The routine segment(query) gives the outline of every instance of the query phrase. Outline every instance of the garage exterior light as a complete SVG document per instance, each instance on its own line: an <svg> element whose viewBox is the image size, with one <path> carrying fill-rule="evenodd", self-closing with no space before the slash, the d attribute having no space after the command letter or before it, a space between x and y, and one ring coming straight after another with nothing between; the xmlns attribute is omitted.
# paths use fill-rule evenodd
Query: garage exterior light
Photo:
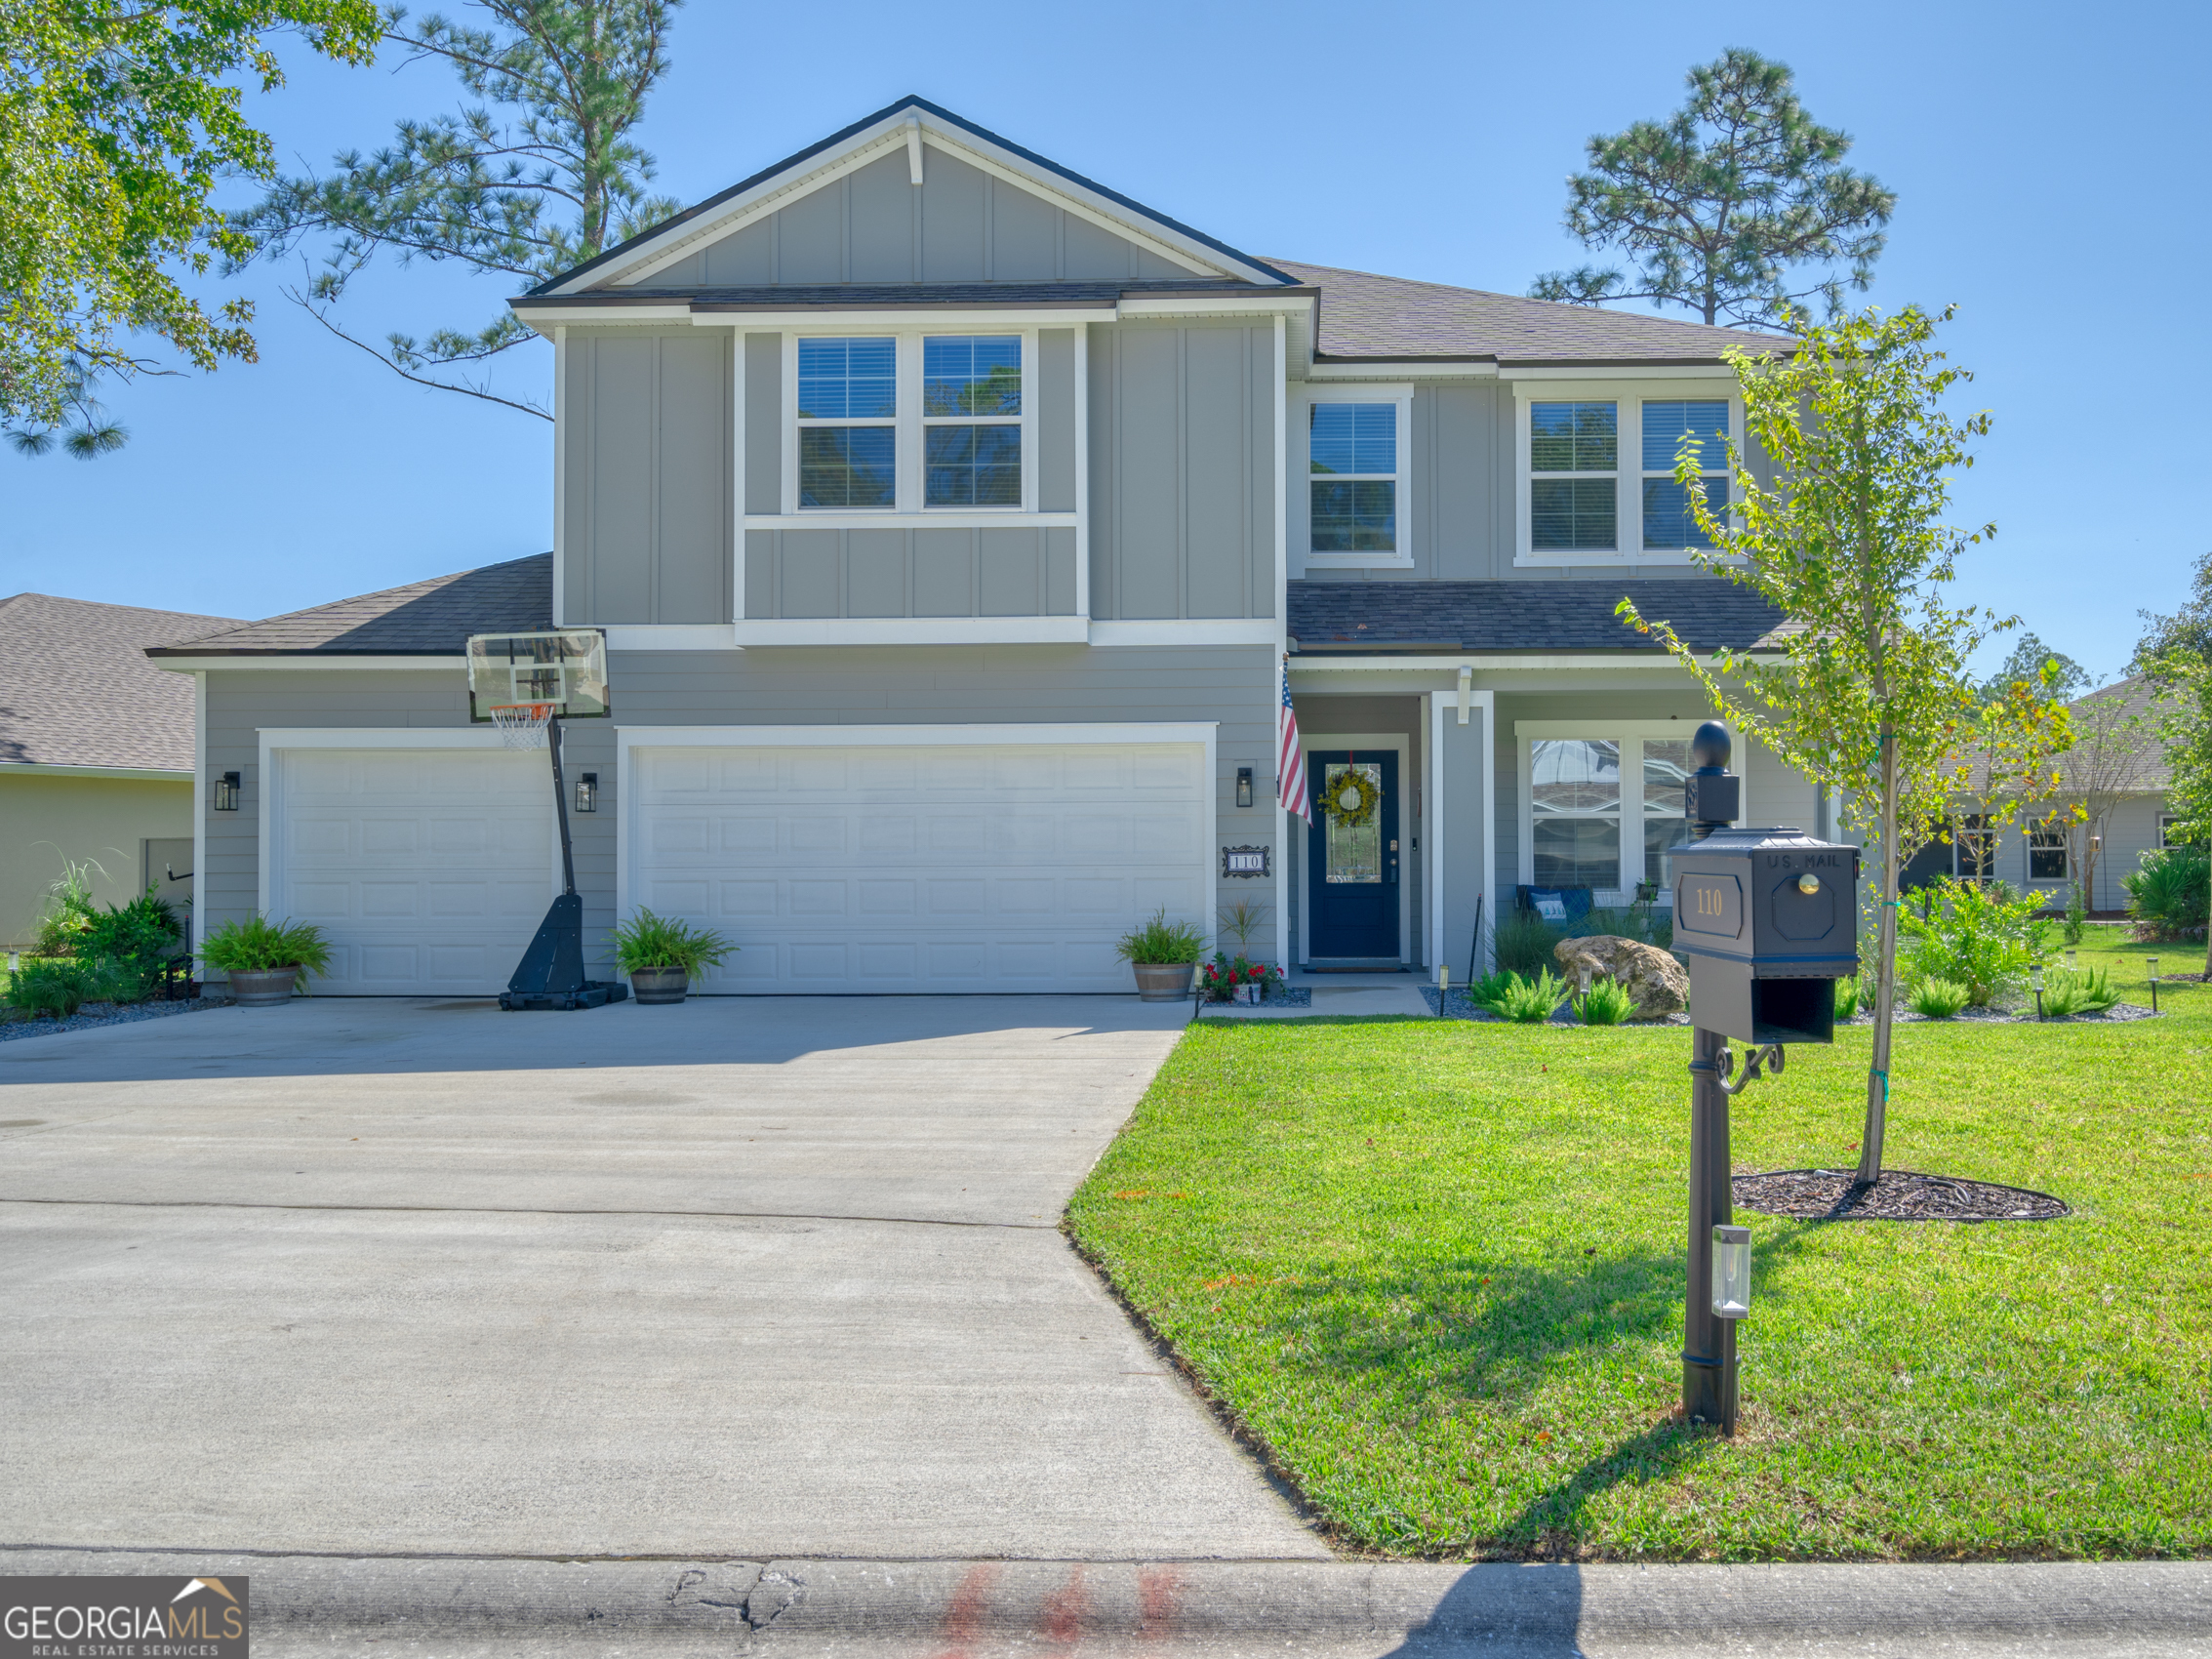
<svg viewBox="0 0 2212 1659"><path fill-rule="evenodd" d="M233 770L222 773L214 786L213 810L222 812L234 812L239 810L242 776L241 772Z"/></svg>

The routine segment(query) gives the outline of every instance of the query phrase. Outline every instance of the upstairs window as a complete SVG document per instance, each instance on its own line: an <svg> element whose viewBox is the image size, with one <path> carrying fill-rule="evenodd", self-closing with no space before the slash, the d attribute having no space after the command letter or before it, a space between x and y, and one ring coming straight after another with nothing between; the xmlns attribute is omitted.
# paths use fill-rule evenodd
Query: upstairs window
<svg viewBox="0 0 2212 1659"><path fill-rule="evenodd" d="M1310 550L1316 553L1397 553L1398 404L1329 402L1312 405L1309 422Z"/></svg>
<svg viewBox="0 0 2212 1659"><path fill-rule="evenodd" d="M1691 508L1689 491L1674 476L1677 455L1687 448L1695 450L1700 474L1705 482L1709 511L1720 515L1730 495L1726 465L1729 406L1725 400L1644 401L1641 407L1642 489L1642 546L1648 549L1710 548L1715 544L1700 527Z"/></svg>
<svg viewBox="0 0 2212 1659"><path fill-rule="evenodd" d="M1022 501L1023 371L1020 336L931 336L923 341L924 506L931 507L1018 507Z"/></svg>
<svg viewBox="0 0 2212 1659"><path fill-rule="evenodd" d="M799 502L803 508L890 508L896 506L897 397L897 350L893 337L844 339L801 339L798 343Z"/></svg>
<svg viewBox="0 0 2212 1659"><path fill-rule="evenodd" d="M1535 551L1613 551L1617 546L1619 438L1619 405L1614 401L1536 402L1530 405L1531 546Z"/></svg>

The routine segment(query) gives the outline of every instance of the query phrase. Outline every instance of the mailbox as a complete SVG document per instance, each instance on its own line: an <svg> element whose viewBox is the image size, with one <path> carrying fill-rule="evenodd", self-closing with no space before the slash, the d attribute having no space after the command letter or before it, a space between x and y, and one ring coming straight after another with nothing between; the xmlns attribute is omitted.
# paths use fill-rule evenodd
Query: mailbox
<svg viewBox="0 0 2212 1659"><path fill-rule="evenodd" d="M1822 841L1793 829L1722 829L1674 850L1673 948L1689 960L1692 1016L1698 1026L1749 1044L1831 1042L1834 980L1856 974L1859 849Z"/></svg>

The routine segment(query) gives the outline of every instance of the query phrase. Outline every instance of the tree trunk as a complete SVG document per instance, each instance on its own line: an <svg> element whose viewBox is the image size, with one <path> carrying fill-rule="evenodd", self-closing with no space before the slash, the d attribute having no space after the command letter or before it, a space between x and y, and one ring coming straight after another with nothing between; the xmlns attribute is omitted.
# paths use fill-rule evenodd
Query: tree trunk
<svg viewBox="0 0 2212 1659"><path fill-rule="evenodd" d="M1868 1187L1878 1181L1882 1166L1893 1024L1900 865L1898 843L1899 830L1898 765L1893 733L1882 732L1880 826L1882 871L1880 878L1873 1043L1867 1087L1867 1107L1856 1182Z"/></svg>

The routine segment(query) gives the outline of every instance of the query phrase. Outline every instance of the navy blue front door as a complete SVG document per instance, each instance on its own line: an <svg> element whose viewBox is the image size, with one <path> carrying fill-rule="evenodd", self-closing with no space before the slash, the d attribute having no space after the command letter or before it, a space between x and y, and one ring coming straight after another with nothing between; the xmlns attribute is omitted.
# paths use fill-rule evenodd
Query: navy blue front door
<svg viewBox="0 0 2212 1659"><path fill-rule="evenodd" d="M1308 951L1313 958L1394 959L1399 957L1399 820L1395 751L1310 750L1307 756L1313 821L1308 843Z"/></svg>

